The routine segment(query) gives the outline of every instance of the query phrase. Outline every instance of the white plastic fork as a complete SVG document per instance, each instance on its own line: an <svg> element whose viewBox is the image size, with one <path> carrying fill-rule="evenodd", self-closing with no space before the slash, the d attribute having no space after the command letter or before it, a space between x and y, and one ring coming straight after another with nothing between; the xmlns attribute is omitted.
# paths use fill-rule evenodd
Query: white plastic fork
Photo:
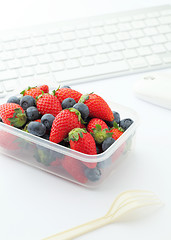
<svg viewBox="0 0 171 240"><path fill-rule="evenodd" d="M44 239L42 240L70 240L101 227L113 222L120 217L126 213L132 210L143 207L152 205L161 204L161 202L158 198L153 192L140 190L132 190L128 191L125 191L118 195L112 204L108 212L102 217L97 219L78 226L51 236Z"/></svg>

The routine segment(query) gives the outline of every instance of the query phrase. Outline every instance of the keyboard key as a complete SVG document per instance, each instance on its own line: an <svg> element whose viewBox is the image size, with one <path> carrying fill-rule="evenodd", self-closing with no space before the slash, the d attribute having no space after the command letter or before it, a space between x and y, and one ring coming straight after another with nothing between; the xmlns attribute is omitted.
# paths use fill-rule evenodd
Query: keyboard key
<svg viewBox="0 0 171 240"><path fill-rule="evenodd" d="M145 28L146 24L145 26L145 22L140 20L141 21L138 21L132 22L132 27L135 29L140 29Z"/></svg>
<svg viewBox="0 0 171 240"><path fill-rule="evenodd" d="M143 59L145 58L137 57L139 58L130 59L128 62L133 69L143 68L147 66L147 64L145 60Z"/></svg>
<svg viewBox="0 0 171 240"><path fill-rule="evenodd" d="M133 30L129 32L131 37L133 38L137 38L144 37L144 33L142 29L136 29L138 30Z"/></svg>
<svg viewBox="0 0 171 240"><path fill-rule="evenodd" d="M95 50L97 49L91 46L89 47L83 48L82 51L83 56L90 56L95 55L97 51Z"/></svg>
<svg viewBox="0 0 171 240"><path fill-rule="evenodd" d="M118 28L114 25L108 25L104 26L104 28L105 32L109 34L113 33L117 33L118 32Z"/></svg>
<svg viewBox="0 0 171 240"><path fill-rule="evenodd" d="M42 74L50 72L49 71L49 69L47 65L43 64L35 66L35 70L37 74Z"/></svg>
<svg viewBox="0 0 171 240"><path fill-rule="evenodd" d="M17 59L12 60L7 62L9 68L14 69L19 68L23 65L22 64L21 60Z"/></svg>
<svg viewBox="0 0 171 240"><path fill-rule="evenodd" d="M151 48L148 46L144 46L146 47L141 47L137 49L137 51L140 56L144 56L152 54Z"/></svg>
<svg viewBox="0 0 171 240"><path fill-rule="evenodd" d="M128 49L123 51L123 56L124 54L125 58L133 58L138 56L137 52L135 51L137 50L132 49Z"/></svg>
<svg viewBox="0 0 171 240"><path fill-rule="evenodd" d="M123 56L121 52L119 51L117 52L112 52L108 53L108 56L111 61L114 61L123 59Z"/></svg>
<svg viewBox="0 0 171 240"><path fill-rule="evenodd" d="M64 62L64 63L66 67L66 68L70 69L74 68L78 68L80 65L78 60L74 59L70 59Z"/></svg>
<svg viewBox="0 0 171 240"><path fill-rule="evenodd" d="M59 47L58 44L53 43L49 43L51 44L48 44L44 46L43 46L45 53L49 53L58 52L59 51Z"/></svg>
<svg viewBox="0 0 171 240"><path fill-rule="evenodd" d="M10 50L14 50L18 48L18 46L17 41L12 41L4 43L4 45L3 45L6 51Z"/></svg>
<svg viewBox="0 0 171 240"><path fill-rule="evenodd" d="M132 29L132 27L130 23L124 22L126 23L118 24L117 28L118 26L119 31L128 31Z"/></svg>
<svg viewBox="0 0 171 240"><path fill-rule="evenodd" d="M169 55L162 56L164 62L167 63L171 63L171 54L167 54Z"/></svg>
<svg viewBox="0 0 171 240"><path fill-rule="evenodd" d="M54 53L53 52L52 57L54 61L59 61L67 59L67 54L64 52L56 52L58 53Z"/></svg>
<svg viewBox="0 0 171 240"><path fill-rule="evenodd" d="M162 61L160 57L156 55L151 55L153 56L147 56L146 58L148 62L151 66L156 65L162 64Z"/></svg>
<svg viewBox="0 0 171 240"><path fill-rule="evenodd" d="M18 41L18 44L20 48L28 48L33 46L34 44L34 42L29 38L27 39L23 39Z"/></svg>
<svg viewBox="0 0 171 240"><path fill-rule="evenodd" d="M123 41L121 40L126 40L130 39L130 37L129 32L119 32L121 33L117 33L116 36L118 40Z"/></svg>
<svg viewBox="0 0 171 240"><path fill-rule="evenodd" d="M16 71L14 70L10 70L6 71L0 71L0 81L6 81L4 80L14 79L18 77L18 75Z"/></svg>
<svg viewBox="0 0 171 240"><path fill-rule="evenodd" d="M94 28L90 29L90 32L92 36L97 36L105 34L104 33L104 32L103 28L99 27Z"/></svg>
<svg viewBox="0 0 171 240"><path fill-rule="evenodd" d="M63 42L59 43L59 47L60 49L66 51L64 50L69 50L73 49L73 45L72 42L68 42L70 41L66 42Z"/></svg>
<svg viewBox="0 0 171 240"><path fill-rule="evenodd" d="M6 65L3 61L0 61L0 71L1 71L5 70L7 66Z"/></svg>
<svg viewBox="0 0 171 240"><path fill-rule="evenodd" d="M5 81L3 82L5 90L8 92L12 91L16 88L17 82L16 80L8 80L10 81Z"/></svg>
<svg viewBox="0 0 171 240"><path fill-rule="evenodd" d="M0 59L3 60L10 60L14 58L14 53L10 51L6 51L8 52L1 52L0 55Z"/></svg>
<svg viewBox="0 0 171 240"><path fill-rule="evenodd" d="M68 53L67 53L69 58L77 58L81 56L81 51L77 49L72 50L68 51Z"/></svg>
<svg viewBox="0 0 171 240"><path fill-rule="evenodd" d="M161 35L153 36L153 41L156 43L163 43L167 41L166 37L162 34Z"/></svg>
<svg viewBox="0 0 171 240"><path fill-rule="evenodd" d="M53 60L52 59L48 54L43 54L45 55L41 55L37 56L38 60L40 64L49 63Z"/></svg>
<svg viewBox="0 0 171 240"><path fill-rule="evenodd" d="M54 34L56 35L52 34L54 35L48 35L47 38L48 43L57 43L62 41L62 38L60 34Z"/></svg>
<svg viewBox="0 0 171 240"><path fill-rule="evenodd" d="M165 43L165 45L164 45L168 51L171 51L171 42L167 42L169 43Z"/></svg>
<svg viewBox="0 0 171 240"><path fill-rule="evenodd" d="M63 62L59 61L61 62L53 62L49 64L50 69L53 71L59 71L64 70L65 67Z"/></svg>
<svg viewBox="0 0 171 240"><path fill-rule="evenodd" d="M121 42L115 42L111 44L110 45L112 49L112 50L117 51L125 49L125 47L123 43Z"/></svg>
<svg viewBox="0 0 171 240"><path fill-rule="evenodd" d="M4 88L1 82L0 84L0 97L1 99L1 95L4 91ZM4 97L4 96L3 95L3 97Z"/></svg>
<svg viewBox="0 0 171 240"><path fill-rule="evenodd" d="M171 33L169 33L165 35L167 39L167 40L171 41Z"/></svg>
<svg viewBox="0 0 171 240"><path fill-rule="evenodd" d="M97 45L101 43L101 38L97 36L95 37L88 38L88 41L90 45Z"/></svg>
<svg viewBox="0 0 171 240"><path fill-rule="evenodd" d="M146 46L151 45L153 44L153 40L152 39L148 37L143 37L145 38L140 38L139 41L142 46Z"/></svg>
<svg viewBox="0 0 171 240"><path fill-rule="evenodd" d="M139 44L137 40L135 39L130 39L132 40L128 40L124 41L124 46L125 44L126 48L135 48L139 47Z"/></svg>
<svg viewBox="0 0 171 240"><path fill-rule="evenodd" d="M24 68L23 68L19 70L21 77L31 76L35 74L33 67L26 67Z"/></svg>
<svg viewBox="0 0 171 240"><path fill-rule="evenodd" d="M110 43L116 41L116 37L112 34L107 34L102 36L102 40L106 43Z"/></svg>
<svg viewBox="0 0 171 240"><path fill-rule="evenodd" d="M84 57L80 59L80 62L82 66L86 66L93 65L94 64L94 60L90 57Z"/></svg>
<svg viewBox="0 0 171 240"><path fill-rule="evenodd" d="M146 19L145 22L146 26L152 27L160 25L159 24L159 23L157 19L156 18L152 18L150 19Z"/></svg>
<svg viewBox="0 0 171 240"><path fill-rule="evenodd" d="M170 33L171 29L168 25L160 25L162 26L157 26L157 31L158 29L159 33L163 33L161 34L166 33Z"/></svg>
<svg viewBox="0 0 171 240"><path fill-rule="evenodd" d="M88 29L84 29L82 30L77 30L76 33L77 37L80 38L88 38L90 35L90 33Z"/></svg>
<svg viewBox="0 0 171 240"><path fill-rule="evenodd" d="M143 29L144 32L146 36L150 36L158 34L159 28L157 31L157 28L151 27L149 28L147 28Z"/></svg>
<svg viewBox="0 0 171 240"><path fill-rule="evenodd" d="M171 15L169 16L170 15L167 16L159 17L159 22L162 24L170 24L171 22Z"/></svg>
<svg viewBox="0 0 171 240"><path fill-rule="evenodd" d="M66 33L62 33L62 37L64 41L74 40L76 37L75 33L73 32L64 32Z"/></svg>
<svg viewBox="0 0 171 240"><path fill-rule="evenodd" d="M75 40L74 39L73 44L76 48L80 48L85 47L88 45L87 39L80 39L78 40L79 39Z"/></svg>
<svg viewBox="0 0 171 240"><path fill-rule="evenodd" d="M35 57L31 56L30 57L24 58L23 61L23 65L26 66L33 66L37 64L37 59Z"/></svg>
<svg viewBox="0 0 171 240"><path fill-rule="evenodd" d="M155 44L157 45L152 45L151 48L154 54L155 52L157 54L158 53L162 53L166 52L166 50L164 46L160 44Z"/></svg>
<svg viewBox="0 0 171 240"><path fill-rule="evenodd" d="M17 49L15 52L15 56L18 58L22 58L27 57L30 55L28 49L27 48L23 49L25 48L21 49Z"/></svg>
<svg viewBox="0 0 171 240"><path fill-rule="evenodd" d="M104 63L108 62L108 57L104 54L100 54L95 56L95 62L97 63L101 63L99 64Z"/></svg>
<svg viewBox="0 0 171 240"><path fill-rule="evenodd" d="M98 53L106 53L111 51L110 47L106 44L104 44L96 46L96 49Z"/></svg>
<svg viewBox="0 0 171 240"><path fill-rule="evenodd" d="M32 47L30 50L30 51L33 56L43 54L44 52L44 50L42 46L34 46L36 47ZM28 55L29 54L25 55L28 56Z"/></svg>
<svg viewBox="0 0 171 240"><path fill-rule="evenodd" d="M39 37L35 37L33 40L33 43L36 45L43 45L47 44L47 38L43 36Z"/></svg>

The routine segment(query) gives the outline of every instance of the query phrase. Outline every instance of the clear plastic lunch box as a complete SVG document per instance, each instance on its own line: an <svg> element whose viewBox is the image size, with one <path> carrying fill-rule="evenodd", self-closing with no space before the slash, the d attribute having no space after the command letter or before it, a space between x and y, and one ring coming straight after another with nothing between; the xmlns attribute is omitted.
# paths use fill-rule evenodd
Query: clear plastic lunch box
<svg viewBox="0 0 171 240"><path fill-rule="evenodd" d="M138 117L135 111L126 107L120 105L116 103L106 100L109 105L113 111L117 111L120 115L122 119L126 118L130 118L133 120L133 124L123 133L121 137L112 144L105 152L95 155L89 155L81 153L61 145L53 143L47 140L33 135L13 127L0 122L0 152L7 155L12 158L50 173L62 178L81 185L88 187L93 187L97 186L103 182L112 172L114 170L119 167L119 163L125 158L131 149L134 144L133 144L138 123ZM96 167L100 173L100 177L95 180L91 180L83 176L85 171L87 167L85 163L89 163L89 167L93 170L93 163L97 163ZM72 172L74 172L74 175L69 173L63 166L63 161L66 161L66 158ZM74 169L75 165L79 166L78 169ZM78 171L79 168L82 171Z"/></svg>

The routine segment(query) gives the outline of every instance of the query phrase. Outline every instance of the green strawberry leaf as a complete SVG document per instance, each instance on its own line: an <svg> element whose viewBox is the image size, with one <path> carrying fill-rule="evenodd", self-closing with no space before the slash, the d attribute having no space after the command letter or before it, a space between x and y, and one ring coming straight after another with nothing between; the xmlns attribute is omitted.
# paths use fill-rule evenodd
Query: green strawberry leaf
<svg viewBox="0 0 171 240"><path fill-rule="evenodd" d="M89 94L85 94L81 96L78 102L80 103L84 103L85 101L89 99Z"/></svg>
<svg viewBox="0 0 171 240"><path fill-rule="evenodd" d="M120 127L119 126L116 122L115 120L113 123L113 128L115 128L122 132L124 132L124 130ZM112 129L112 128L111 127L111 129Z"/></svg>
<svg viewBox="0 0 171 240"><path fill-rule="evenodd" d="M87 133L86 129L78 128L74 128L76 129L71 130L68 135L70 137L68 137L70 142L70 140L74 141L78 141L80 136L82 139L83 137L83 133Z"/></svg>

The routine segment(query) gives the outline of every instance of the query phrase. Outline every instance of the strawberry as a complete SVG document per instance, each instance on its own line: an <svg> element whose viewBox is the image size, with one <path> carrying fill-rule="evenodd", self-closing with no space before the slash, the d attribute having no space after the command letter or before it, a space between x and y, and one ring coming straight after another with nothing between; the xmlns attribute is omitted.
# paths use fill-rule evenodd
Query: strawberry
<svg viewBox="0 0 171 240"><path fill-rule="evenodd" d="M69 158L71 157L66 156L61 163L64 169L76 180L81 183L86 183L88 179L87 178L84 173L84 167L82 163L78 160L74 158Z"/></svg>
<svg viewBox="0 0 171 240"><path fill-rule="evenodd" d="M48 85L42 85L37 87L45 93L49 93L49 89Z"/></svg>
<svg viewBox="0 0 171 240"><path fill-rule="evenodd" d="M36 99L36 97L37 97L42 94L42 90L40 88L36 87L28 87L27 89L23 90L20 94L24 95L22 96L29 95Z"/></svg>
<svg viewBox="0 0 171 240"><path fill-rule="evenodd" d="M112 133L109 133L107 124L101 119L97 118L92 118L88 124L87 127L87 131L90 132L93 137L98 144L102 143L107 137L111 137L112 135Z"/></svg>
<svg viewBox="0 0 171 240"><path fill-rule="evenodd" d="M89 117L92 118L99 118L103 120L109 121L113 121L114 119L114 117L112 111L106 101L101 97L96 94L92 93L90 94L88 94L82 95L79 101L87 105L89 109Z"/></svg>
<svg viewBox="0 0 171 240"><path fill-rule="evenodd" d="M123 153L125 148L125 141L114 153L112 156L112 162L116 161Z"/></svg>
<svg viewBox="0 0 171 240"><path fill-rule="evenodd" d="M47 114L52 114L55 118L57 114L61 111L62 111L62 107L57 97L54 96L49 94L43 94L39 96L36 105L37 103L37 108L38 110L42 115Z"/></svg>
<svg viewBox="0 0 171 240"><path fill-rule="evenodd" d="M20 128L21 127L26 123L27 118L25 113L24 112L23 108L19 105L15 103L7 103L0 105L0 115L2 120L5 124L12 125L12 126Z"/></svg>
<svg viewBox="0 0 171 240"><path fill-rule="evenodd" d="M70 109L65 109L60 112L55 118L53 122L50 134L50 136L49 140L55 143L59 143L60 142L64 139L67 138L68 134L71 130L75 128L79 128L81 124L81 115L79 111L73 108L68 108Z"/></svg>
<svg viewBox="0 0 171 240"><path fill-rule="evenodd" d="M60 88L55 91L54 89L53 93L56 97L57 95L57 97L62 104L62 102L63 100L67 98L73 98L76 102L77 103L82 95L81 93L73 89L69 88Z"/></svg>
<svg viewBox="0 0 171 240"><path fill-rule="evenodd" d="M87 154L91 155L95 155L97 154L95 141L94 140L90 133L85 130L85 129L80 128L76 128L72 130L69 133L69 141L71 149ZM83 162L83 164L90 168L95 168L97 164L98 163L93 163Z"/></svg>
<svg viewBox="0 0 171 240"><path fill-rule="evenodd" d="M18 137L14 135L2 130L1 132L0 130L0 146L5 149L10 150L16 150L21 148L21 147L18 141L17 142L18 138Z"/></svg>
<svg viewBox="0 0 171 240"><path fill-rule="evenodd" d="M124 130L120 127L118 125L115 121L113 124L114 127L110 129L110 131L108 132L112 133L112 138L116 140L123 134Z"/></svg>

